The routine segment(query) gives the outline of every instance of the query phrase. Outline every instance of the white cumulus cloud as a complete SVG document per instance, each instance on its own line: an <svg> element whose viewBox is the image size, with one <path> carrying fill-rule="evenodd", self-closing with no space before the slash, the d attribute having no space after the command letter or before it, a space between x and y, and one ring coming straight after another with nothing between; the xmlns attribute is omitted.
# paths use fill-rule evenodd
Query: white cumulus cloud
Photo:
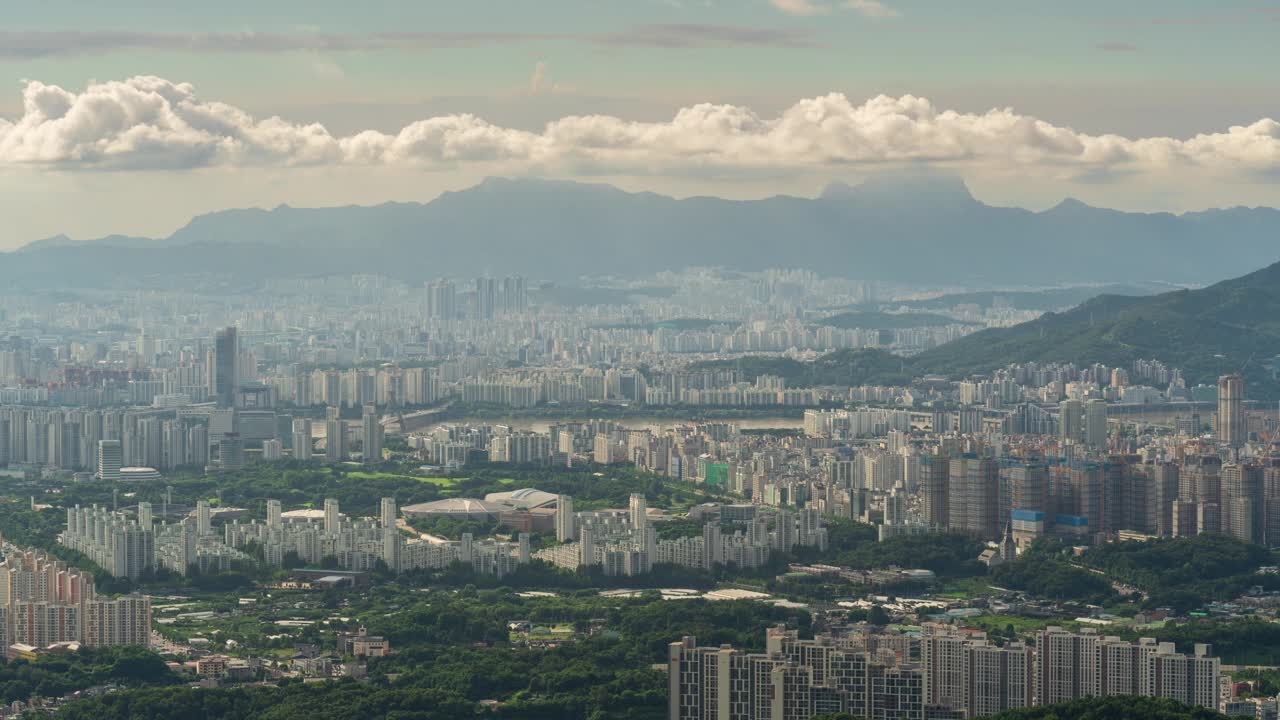
<svg viewBox="0 0 1280 720"><path fill-rule="evenodd" d="M812 0L771 0L771 4L777 9L790 14L805 16L826 13L829 9L827 6L813 2Z"/></svg>
<svg viewBox="0 0 1280 720"><path fill-rule="evenodd" d="M143 75L122 81L94 83L79 93L37 81L26 84L21 117L0 121L0 166L25 166L66 170L135 170L207 167L271 167L350 165L445 169L469 166L488 172L546 171L570 175L609 174L681 175L757 171L786 174L864 166L935 164L961 168L988 168L1057 177L1169 172L1184 168L1207 168L1224 175L1280 172L1280 123L1267 119L1185 139L1086 134L1003 107L972 114L938 108L926 98L878 96L857 104L839 93L801 100L775 116L763 116L746 107L707 103L681 109L669 122L637 122L606 115L565 116L534 132L500 126L468 113L422 119L392 133L371 130L337 137L320 124L296 124L276 117L257 118L230 104L199 98L191 85ZM534 91L545 83L545 67L530 82Z"/></svg>

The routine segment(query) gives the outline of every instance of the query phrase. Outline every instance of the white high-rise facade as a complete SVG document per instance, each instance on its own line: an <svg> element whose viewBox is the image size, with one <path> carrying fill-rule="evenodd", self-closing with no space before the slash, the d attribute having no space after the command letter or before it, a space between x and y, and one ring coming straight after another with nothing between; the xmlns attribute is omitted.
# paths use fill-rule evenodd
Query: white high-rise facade
<svg viewBox="0 0 1280 720"><path fill-rule="evenodd" d="M555 524L557 542L570 542L576 538L576 528L572 496L562 494L557 497L557 502Z"/></svg>
<svg viewBox="0 0 1280 720"><path fill-rule="evenodd" d="M633 530L639 532L646 528L648 523L647 514L647 501L643 494L635 493L630 495L629 506L629 519Z"/></svg>

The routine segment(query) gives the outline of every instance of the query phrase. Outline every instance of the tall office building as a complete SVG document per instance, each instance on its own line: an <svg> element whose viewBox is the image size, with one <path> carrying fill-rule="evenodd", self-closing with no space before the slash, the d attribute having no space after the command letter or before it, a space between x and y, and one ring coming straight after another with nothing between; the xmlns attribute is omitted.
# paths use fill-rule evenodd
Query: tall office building
<svg viewBox="0 0 1280 720"><path fill-rule="evenodd" d="M1235 448L1243 445L1247 437L1243 410L1244 382L1240 375L1232 374L1221 376L1218 381L1217 438L1219 442Z"/></svg>
<svg viewBox="0 0 1280 720"><path fill-rule="evenodd" d="M237 327L228 327L216 333L215 340L213 378L213 394L220 407L234 407L240 382L239 375L239 345Z"/></svg>
<svg viewBox="0 0 1280 720"><path fill-rule="evenodd" d="M374 464L382 462L383 446L383 429L375 405L367 404L364 408L362 418L362 429L363 459L365 464Z"/></svg>
<svg viewBox="0 0 1280 720"><path fill-rule="evenodd" d="M118 440L100 440L97 446L97 470L99 479L110 482L118 482L121 477L120 471L123 464L122 443Z"/></svg>
<svg viewBox="0 0 1280 720"><path fill-rule="evenodd" d="M217 441L218 453L218 467L224 470L236 470L243 469L245 464L244 441L239 433L226 433Z"/></svg>

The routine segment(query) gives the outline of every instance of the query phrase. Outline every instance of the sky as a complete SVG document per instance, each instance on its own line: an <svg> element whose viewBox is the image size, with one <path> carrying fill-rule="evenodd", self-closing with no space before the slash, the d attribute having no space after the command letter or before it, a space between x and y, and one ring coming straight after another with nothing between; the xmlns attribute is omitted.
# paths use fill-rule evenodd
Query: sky
<svg viewBox="0 0 1280 720"><path fill-rule="evenodd" d="M1125 2L1013 0L494 0L442 1L224 0L220 3L47 0L9 5L0 35L0 213L0 250L59 233L82 239L111 233L165 236L195 215L231 207L317 206L427 200L494 175L572 179L681 196L707 194L746 199L781 194L814 195L832 180L851 182L901 166L961 175L985 203L1044 209L1067 197L1125 210L1179 212L1235 205L1280 205L1280 4L1226 0L1129 0Z"/></svg>

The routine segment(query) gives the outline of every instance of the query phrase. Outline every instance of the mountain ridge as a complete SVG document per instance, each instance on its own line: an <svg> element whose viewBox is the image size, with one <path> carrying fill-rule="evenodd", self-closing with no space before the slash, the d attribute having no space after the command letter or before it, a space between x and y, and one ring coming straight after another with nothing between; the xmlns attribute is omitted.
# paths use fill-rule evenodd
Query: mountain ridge
<svg viewBox="0 0 1280 720"><path fill-rule="evenodd" d="M275 274L380 273L416 282L446 274L513 273L561 281L587 275L636 276L691 266L721 266L748 271L793 266L856 279L977 286L1154 280L1194 285L1240 274L1273 258L1280 227L1280 211L1268 208L1146 214L1096 208L1069 199L1043 212L991 206L976 200L958 177L877 177L857 187L833 183L815 199L780 195L753 201L702 196L678 199L654 193L631 193L609 185L533 179L489 178L471 188L445 193L427 203L386 203L374 206L242 208L201 214L165 238L130 242L46 240L0 256L0 280L20 284L111 283L200 271L232 274L249 280ZM236 259L229 248L254 254L251 268ZM345 252L341 261L327 255Z"/></svg>

